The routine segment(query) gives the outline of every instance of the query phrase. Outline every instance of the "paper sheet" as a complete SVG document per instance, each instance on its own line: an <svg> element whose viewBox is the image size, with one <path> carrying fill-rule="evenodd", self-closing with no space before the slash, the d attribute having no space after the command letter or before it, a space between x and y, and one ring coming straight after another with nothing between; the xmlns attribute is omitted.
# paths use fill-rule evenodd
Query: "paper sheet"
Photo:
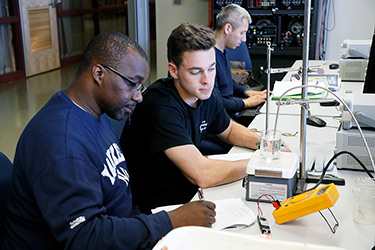
<svg viewBox="0 0 375 250"><path fill-rule="evenodd" d="M209 155L208 158L211 159L222 160L233 161L246 159L250 159L253 154L253 152L248 152L246 153L239 153L229 154L225 154Z"/></svg>
<svg viewBox="0 0 375 250"><path fill-rule="evenodd" d="M216 210L216 222L212 226L212 228L220 230L230 228L240 228L244 227L249 226L255 222L256 217L253 211L248 207L244 203L241 199L226 199L224 200L215 201L216 207L215 212Z"/></svg>
<svg viewBox="0 0 375 250"><path fill-rule="evenodd" d="M216 211L216 218L215 216L216 222L212 226L213 229L221 230L231 228L240 228L244 227L249 226L255 222L256 217L253 211L248 207L245 204L241 199L237 198L238 199L233 198L231 199L225 199L221 200L213 201L216 206L215 213ZM152 213L156 213L164 210L167 212L177 208L182 205L173 205L167 206L157 208L152 210Z"/></svg>

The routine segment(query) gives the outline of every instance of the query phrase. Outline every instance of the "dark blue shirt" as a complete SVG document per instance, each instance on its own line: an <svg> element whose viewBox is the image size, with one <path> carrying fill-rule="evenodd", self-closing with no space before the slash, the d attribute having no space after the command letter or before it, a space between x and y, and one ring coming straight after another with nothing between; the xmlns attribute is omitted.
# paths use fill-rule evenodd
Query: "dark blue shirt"
<svg viewBox="0 0 375 250"><path fill-rule="evenodd" d="M173 228L168 215L164 212L149 216L139 214L135 215L133 208L132 195L129 183L129 176L124 156L107 117L103 115L98 120L74 104L63 90L55 94L50 100L30 122L25 129L18 143L15 157L12 184L12 192L8 208L9 213L6 222L6 236L4 241L3 249L131 249L151 247L163 236Z"/></svg>
<svg viewBox="0 0 375 250"><path fill-rule="evenodd" d="M215 47L216 59L216 83L215 85L221 94L223 103L226 110L228 114L232 114L244 110L245 106L243 100L246 96L244 93L246 87L241 86L236 82L232 78L230 64L224 49L224 53L223 53Z"/></svg>

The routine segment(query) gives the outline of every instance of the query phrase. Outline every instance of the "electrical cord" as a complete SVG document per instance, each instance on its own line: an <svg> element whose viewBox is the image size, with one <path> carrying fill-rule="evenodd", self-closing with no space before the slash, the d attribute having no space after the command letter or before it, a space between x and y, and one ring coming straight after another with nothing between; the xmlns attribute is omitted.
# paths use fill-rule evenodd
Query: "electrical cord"
<svg viewBox="0 0 375 250"><path fill-rule="evenodd" d="M326 6L324 7L326 8L325 13L326 11L325 16L325 18L328 18L330 10L331 4L332 6L333 20L333 24L332 28L325 28L326 31L331 31L335 29L336 23L335 8L334 1L331 0L330 2L329 0L326 2L328 2Z"/></svg>
<svg viewBox="0 0 375 250"><path fill-rule="evenodd" d="M322 13L321 22L319 38L319 43L318 50L319 58L320 60L324 60L323 53L321 52L322 42L322 36L324 24L324 20L325 16L324 18L325 11L324 13L325 0L323 0L322 5Z"/></svg>
<svg viewBox="0 0 375 250"><path fill-rule="evenodd" d="M274 199L274 197L272 195L268 194L262 194L262 195L258 197L257 208L258 206L258 215L263 216L263 212L260 207L260 201L262 197L266 197L276 209L279 209L281 205L279 201Z"/></svg>
<svg viewBox="0 0 375 250"><path fill-rule="evenodd" d="M257 204L258 210L257 220L262 234L268 235L271 234L271 230L267 220L263 215L263 212L260 207L260 201L262 197L266 197L272 204L276 209L279 209L281 205L279 201L274 199L272 195L268 194L261 194L263 195L259 196Z"/></svg>
<svg viewBox="0 0 375 250"><path fill-rule="evenodd" d="M375 179L374 177L362 162L352 153L348 151L341 151L337 153L329 160L329 161L324 168L319 180L318 181L313 187L305 191L306 192L310 191L318 187L321 183L322 182L326 172L331 163L339 156L343 154L348 154L354 158L364 170L368 175L371 178L375 181Z"/></svg>
<svg viewBox="0 0 375 250"><path fill-rule="evenodd" d="M320 61L321 60L325 60L327 43L328 41L327 37L329 32L335 29L336 25L336 21L335 8L334 1L330 0L323 0L322 7L322 11L321 24L319 38L318 53ZM330 17L330 13L334 14L333 15L333 24L331 28L327 27L328 25L328 17ZM332 12L331 9L331 5L332 7Z"/></svg>

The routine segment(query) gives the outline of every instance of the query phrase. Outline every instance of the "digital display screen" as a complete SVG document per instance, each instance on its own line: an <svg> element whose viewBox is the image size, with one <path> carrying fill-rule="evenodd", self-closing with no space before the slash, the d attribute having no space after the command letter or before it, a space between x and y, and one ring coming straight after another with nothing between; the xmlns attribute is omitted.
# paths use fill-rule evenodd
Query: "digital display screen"
<svg viewBox="0 0 375 250"><path fill-rule="evenodd" d="M264 34L271 35L275 35L275 31L277 31L273 28L265 28L264 32L266 33Z"/></svg>
<svg viewBox="0 0 375 250"><path fill-rule="evenodd" d="M325 193L328 188L329 187L326 187L322 189L317 192L316 196L320 195L324 193Z"/></svg>

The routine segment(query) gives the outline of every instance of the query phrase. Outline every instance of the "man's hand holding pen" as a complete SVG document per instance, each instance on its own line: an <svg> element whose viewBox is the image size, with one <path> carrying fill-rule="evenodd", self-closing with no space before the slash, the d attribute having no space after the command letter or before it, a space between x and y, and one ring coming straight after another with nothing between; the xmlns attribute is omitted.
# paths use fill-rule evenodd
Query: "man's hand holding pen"
<svg viewBox="0 0 375 250"><path fill-rule="evenodd" d="M198 188L198 194L199 200L204 201L205 200L204 195L202 188Z"/></svg>
<svg viewBox="0 0 375 250"><path fill-rule="evenodd" d="M211 227L215 222L215 218L216 214L215 210L216 206L213 202L202 200L198 200L200 201L195 201L187 203L180 207L172 211L168 212L170 218L172 223L174 229L175 228L189 225L202 226Z"/></svg>

